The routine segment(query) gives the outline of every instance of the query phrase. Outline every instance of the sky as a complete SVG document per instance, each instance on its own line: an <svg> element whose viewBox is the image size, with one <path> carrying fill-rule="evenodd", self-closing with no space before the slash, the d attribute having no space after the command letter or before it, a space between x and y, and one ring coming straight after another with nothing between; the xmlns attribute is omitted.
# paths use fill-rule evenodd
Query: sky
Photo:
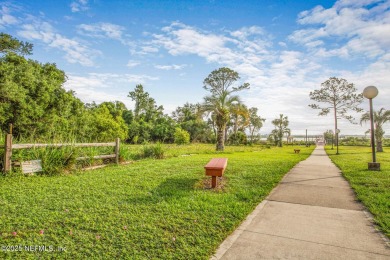
<svg viewBox="0 0 390 260"><path fill-rule="evenodd" d="M261 0L234 1L230 0L150 0L146 1L134 0L32 0L0 1L0 31L34 44L33 59L43 63L54 63L67 74L66 89L75 91L77 96L84 102L123 101L130 110L135 105L127 95L138 84L142 84L144 88L168 114L186 103L201 103L208 93L203 87L203 81L212 71L221 67L228 67L238 72L241 78L237 84L248 82L251 89L238 93L246 106L259 108L259 116L267 119L260 133L267 134L274 128L270 122L281 114L288 116L292 135L313 134L318 135L334 127L332 115L318 116L318 111L308 107L312 102L309 97L310 92L321 88L321 83L332 77L343 78L355 85L360 94L366 86L375 85L380 92L374 100L374 109L390 109L390 0L341 0L337 1ZM369 128L369 124L351 124L345 120L339 120L340 134L361 135ZM360 107L368 111L369 104L366 98ZM390 122L385 127L385 131L390 135ZM357 123L361 115L356 113Z"/></svg>

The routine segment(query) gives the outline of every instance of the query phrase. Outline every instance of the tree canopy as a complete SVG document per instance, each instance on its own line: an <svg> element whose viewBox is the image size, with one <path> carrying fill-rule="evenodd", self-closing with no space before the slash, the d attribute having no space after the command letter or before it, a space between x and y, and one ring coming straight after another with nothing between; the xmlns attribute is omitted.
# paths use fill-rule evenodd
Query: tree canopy
<svg viewBox="0 0 390 260"><path fill-rule="evenodd" d="M357 112L361 112L363 110L357 106L361 104L364 95L356 93L356 88L353 83L348 83L348 81L344 79L340 78L332 77L327 80L321 84L322 88L318 90L315 90L309 94L311 99L320 103L326 103L330 105L323 107L317 104L310 104L309 107L321 110L318 115L322 116L326 115L333 109L336 116L347 119L348 121L353 122L354 118L348 114L349 110L352 110Z"/></svg>
<svg viewBox="0 0 390 260"><path fill-rule="evenodd" d="M20 41L17 39L8 34L4 33L0 33L0 53L2 54L6 54L10 52L22 55L30 55L32 54L33 44L26 42Z"/></svg>

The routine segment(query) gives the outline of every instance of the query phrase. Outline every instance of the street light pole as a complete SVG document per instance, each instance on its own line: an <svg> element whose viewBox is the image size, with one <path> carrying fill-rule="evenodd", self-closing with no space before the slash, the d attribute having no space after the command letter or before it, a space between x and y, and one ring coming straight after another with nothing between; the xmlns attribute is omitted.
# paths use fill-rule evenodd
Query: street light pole
<svg viewBox="0 0 390 260"><path fill-rule="evenodd" d="M369 86L364 89L363 94L368 100L369 98L370 112L371 134L371 138L372 156L373 161L368 163L368 169L371 170L380 170L380 163L377 163L376 160L375 141L374 123L373 110L373 104L372 99L376 97L378 94L378 89L374 86Z"/></svg>
<svg viewBox="0 0 390 260"><path fill-rule="evenodd" d="M372 156L373 160L371 161L374 163L376 163L376 159L375 142L374 124L373 111L373 105L372 98L369 99L370 109L370 114L371 132L371 138Z"/></svg>
<svg viewBox="0 0 390 260"><path fill-rule="evenodd" d="M338 129L336 129L336 155L340 154L339 153L339 136L340 130Z"/></svg>

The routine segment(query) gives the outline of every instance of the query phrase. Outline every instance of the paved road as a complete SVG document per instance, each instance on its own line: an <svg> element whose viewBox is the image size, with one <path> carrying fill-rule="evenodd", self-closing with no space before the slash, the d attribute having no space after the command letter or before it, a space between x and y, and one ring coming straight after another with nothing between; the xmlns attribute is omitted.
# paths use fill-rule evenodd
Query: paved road
<svg viewBox="0 0 390 260"><path fill-rule="evenodd" d="M374 228L370 215L356 199L355 195L348 183L342 176L338 168L334 165L326 154L322 146L318 146L309 158L294 167L271 193L247 218L236 231L223 242L212 259L335 259L390 259L390 244L388 239Z"/></svg>

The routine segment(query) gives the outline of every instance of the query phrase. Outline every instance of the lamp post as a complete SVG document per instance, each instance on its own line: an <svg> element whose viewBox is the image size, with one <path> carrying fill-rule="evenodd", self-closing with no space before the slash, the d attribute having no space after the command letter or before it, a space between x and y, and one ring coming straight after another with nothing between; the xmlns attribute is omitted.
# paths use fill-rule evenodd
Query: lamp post
<svg viewBox="0 0 390 260"><path fill-rule="evenodd" d="M372 99L375 98L378 94L378 89L374 86L369 86L364 89L363 94L368 100L369 98L370 112L371 134L371 138L372 156L372 162L368 162L368 169L371 170L380 170L380 163L376 162L375 142L374 127L373 108Z"/></svg>
<svg viewBox="0 0 390 260"><path fill-rule="evenodd" d="M339 136L340 130L338 129L335 130L336 134L336 155L340 154L339 153Z"/></svg>

